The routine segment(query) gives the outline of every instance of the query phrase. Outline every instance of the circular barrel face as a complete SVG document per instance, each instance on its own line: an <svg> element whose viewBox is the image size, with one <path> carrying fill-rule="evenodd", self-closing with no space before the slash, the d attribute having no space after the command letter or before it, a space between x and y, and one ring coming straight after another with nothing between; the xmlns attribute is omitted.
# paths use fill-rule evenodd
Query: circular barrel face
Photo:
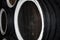
<svg viewBox="0 0 60 40"><path fill-rule="evenodd" d="M13 5L14 5L16 0L9 0L10 4Z"/></svg>
<svg viewBox="0 0 60 40"><path fill-rule="evenodd" d="M5 38L1 39L4 40L8 40Z"/></svg>
<svg viewBox="0 0 60 40"><path fill-rule="evenodd" d="M5 10L3 9L1 9L0 14L0 26L1 34L4 35L6 33L7 29L7 15Z"/></svg>
<svg viewBox="0 0 60 40"><path fill-rule="evenodd" d="M10 8L14 7L15 3L16 5L17 0L6 0L7 2L8 7Z"/></svg>
<svg viewBox="0 0 60 40"><path fill-rule="evenodd" d="M5 11L4 13L3 11L1 19L2 27L2 28L5 33L7 23L6 22L7 18L6 17Z"/></svg>
<svg viewBox="0 0 60 40"><path fill-rule="evenodd" d="M23 39L28 40L26 39L31 40L37 40L38 39L41 32L42 27L42 23L41 16L37 7L33 2L29 1L27 2L25 2L21 7L19 11L18 18L18 24L20 32L23 38Z"/></svg>

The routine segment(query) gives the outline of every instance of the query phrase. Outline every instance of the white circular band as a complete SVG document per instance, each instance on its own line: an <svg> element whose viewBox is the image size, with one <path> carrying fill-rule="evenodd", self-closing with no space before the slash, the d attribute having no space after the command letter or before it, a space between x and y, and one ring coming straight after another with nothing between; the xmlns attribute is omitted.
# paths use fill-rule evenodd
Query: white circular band
<svg viewBox="0 0 60 40"><path fill-rule="evenodd" d="M41 16L42 24L42 29L39 37L38 40L42 40L44 28L44 22L43 13L40 5L38 1L36 0L19 0L19 1L16 8L15 12L14 19L15 31L17 36L19 40L23 40L23 39L20 33L18 25L18 17L19 11L24 2L28 1L32 1L34 4L35 2L35 4L37 7Z"/></svg>
<svg viewBox="0 0 60 40"><path fill-rule="evenodd" d="M1 20L3 12L5 12L5 14L6 18L7 18L6 11L2 8L0 11L0 30L2 35L4 35L6 33L7 27L7 19L6 21L6 26L5 31L3 31L2 26L2 25L1 21L3 20Z"/></svg>
<svg viewBox="0 0 60 40"><path fill-rule="evenodd" d="M12 6L13 8L16 3L18 1L16 0L13 5L8 1L10 0L6 0L8 7L12 8Z"/></svg>

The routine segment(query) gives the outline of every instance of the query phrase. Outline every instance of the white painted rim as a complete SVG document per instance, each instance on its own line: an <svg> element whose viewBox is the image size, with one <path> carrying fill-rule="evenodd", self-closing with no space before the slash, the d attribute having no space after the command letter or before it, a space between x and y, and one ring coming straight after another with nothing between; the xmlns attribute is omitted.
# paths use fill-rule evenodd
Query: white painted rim
<svg viewBox="0 0 60 40"><path fill-rule="evenodd" d="M37 7L41 16L42 24L42 29L39 37L38 40L42 40L44 29L44 19L42 10L40 5L38 1L36 0L19 0L19 1L16 8L15 12L14 19L15 31L17 36L19 40L24 40L21 35L20 30L19 32L18 21L18 17L19 11L24 2L28 1L32 1L34 4L35 2L35 4Z"/></svg>
<svg viewBox="0 0 60 40"><path fill-rule="evenodd" d="M10 0L6 0L8 7L12 8L12 6L13 8L16 3L18 1L16 0L13 5L8 1Z"/></svg>
<svg viewBox="0 0 60 40"><path fill-rule="evenodd" d="M2 8L0 11L0 30L2 35L4 35L6 33L7 29L7 18L6 11ZM6 26L5 31L3 31L2 26L1 19L3 12L5 12L6 18Z"/></svg>

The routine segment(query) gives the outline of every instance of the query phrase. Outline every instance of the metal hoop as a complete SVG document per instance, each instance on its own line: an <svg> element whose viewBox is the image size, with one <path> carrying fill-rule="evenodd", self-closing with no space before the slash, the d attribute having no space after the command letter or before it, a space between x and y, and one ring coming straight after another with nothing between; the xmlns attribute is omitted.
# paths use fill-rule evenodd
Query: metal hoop
<svg viewBox="0 0 60 40"><path fill-rule="evenodd" d="M18 1L16 0L13 5L8 1L10 0L6 0L8 7L12 8L16 3Z"/></svg>
<svg viewBox="0 0 60 40"><path fill-rule="evenodd" d="M0 30L2 35L4 35L6 33L7 27L7 18L6 11L2 8L0 12ZM1 20L3 12L5 12L6 20L6 26L5 31L3 31L2 26Z"/></svg>
<svg viewBox="0 0 60 40"><path fill-rule="evenodd" d="M42 24L42 29L39 37L38 40L41 40L43 36L44 26L44 22L43 13L40 5L38 1L36 0L19 0L19 1L16 8L15 12L14 19L15 31L17 36L19 40L23 40L23 39L19 31L18 24L18 17L19 11L24 2L28 1L32 1L34 4L35 2L35 4L37 7L41 16Z"/></svg>

